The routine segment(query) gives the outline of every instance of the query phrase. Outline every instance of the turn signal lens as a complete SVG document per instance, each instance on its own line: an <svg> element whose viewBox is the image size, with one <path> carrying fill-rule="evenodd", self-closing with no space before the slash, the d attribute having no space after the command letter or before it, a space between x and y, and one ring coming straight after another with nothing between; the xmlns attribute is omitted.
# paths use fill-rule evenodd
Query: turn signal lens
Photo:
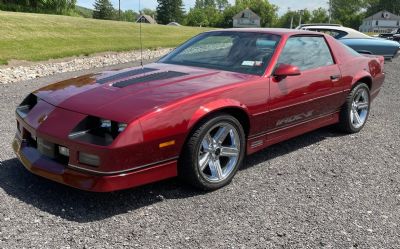
<svg viewBox="0 0 400 249"><path fill-rule="evenodd" d="M60 154L64 156L69 157L69 149L65 147L61 146L59 146L59 154Z"/></svg>
<svg viewBox="0 0 400 249"><path fill-rule="evenodd" d="M100 164L100 160L99 156L82 152L79 152L79 162L85 164L92 166L98 167Z"/></svg>

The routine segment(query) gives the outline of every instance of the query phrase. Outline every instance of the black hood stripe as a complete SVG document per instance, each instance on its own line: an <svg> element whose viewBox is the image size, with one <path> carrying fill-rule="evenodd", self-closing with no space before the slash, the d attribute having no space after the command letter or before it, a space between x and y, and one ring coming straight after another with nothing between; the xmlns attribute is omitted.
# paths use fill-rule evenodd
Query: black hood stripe
<svg viewBox="0 0 400 249"><path fill-rule="evenodd" d="M163 72L155 73L139 77L130 79L123 81L118 82L112 85L115 87L121 88L129 86L136 83L150 82L151 81L168 79L182 76L187 75L189 74L180 72L173 71L167 71Z"/></svg>
<svg viewBox="0 0 400 249"><path fill-rule="evenodd" d="M136 69L128 71L121 73L115 74L111 76L97 80L96 83L103 84L108 83L106 82L114 81L125 78L137 75L151 72L159 70L160 69L146 68L139 68L141 69Z"/></svg>

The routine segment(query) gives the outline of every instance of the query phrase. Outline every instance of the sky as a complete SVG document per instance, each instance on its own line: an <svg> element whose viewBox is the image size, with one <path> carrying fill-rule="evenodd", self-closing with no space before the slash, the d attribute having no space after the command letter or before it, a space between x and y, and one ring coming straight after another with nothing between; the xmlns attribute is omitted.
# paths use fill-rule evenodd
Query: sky
<svg viewBox="0 0 400 249"><path fill-rule="evenodd" d="M312 10L321 7L327 8L327 0L302 0L304 1L298 0L269 0L269 2L278 6L279 8L278 14L282 14L286 12L289 7L293 10L306 9ZM123 10L132 9L138 12L139 6L139 0L121 0L121 9ZM157 5L157 0L141 0L141 8L145 8L156 9ZM95 0L77 0L78 5L89 8L93 9L93 4ZM195 0L183 0L186 11L187 10L194 6ZM115 8L118 8L118 0L111 0L111 1ZM229 0L229 2L234 3L234 0Z"/></svg>

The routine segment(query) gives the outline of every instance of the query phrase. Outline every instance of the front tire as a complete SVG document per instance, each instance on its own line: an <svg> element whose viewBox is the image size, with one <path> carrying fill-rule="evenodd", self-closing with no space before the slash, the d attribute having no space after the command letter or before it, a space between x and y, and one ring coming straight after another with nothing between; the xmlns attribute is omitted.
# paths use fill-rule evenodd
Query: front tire
<svg viewBox="0 0 400 249"><path fill-rule="evenodd" d="M371 101L370 103L370 94L369 87L364 83L360 83L355 86L349 94L343 107L340 113L340 119L339 128L343 131L349 133L357 133L363 128L367 121L369 114Z"/></svg>
<svg viewBox="0 0 400 249"><path fill-rule="evenodd" d="M239 121L232 116L224 114L217 114L202 121L197 127L185 145L183 152L179 161L179 165L178 172L181 179L197 188L204 190L215 190L229 184L236 173L242 162L245 152L245 137L243 129Z"/></svg>

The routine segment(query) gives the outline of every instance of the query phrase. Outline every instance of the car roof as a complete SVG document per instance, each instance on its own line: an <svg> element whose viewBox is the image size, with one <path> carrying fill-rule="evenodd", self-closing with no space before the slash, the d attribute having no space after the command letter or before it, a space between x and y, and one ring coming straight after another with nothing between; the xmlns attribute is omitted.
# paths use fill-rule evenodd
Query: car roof
<svg viewBox="0 0 400 249"><path fill-rule="evenodd" d="M347 27L337 26L326 26L328 25L312 26L311 25L309 26L303 27L303 29L313 28L314 29L327 29L334 30L343 31L347 33L347 35L342 38L358 38L369 39L373 38L369 36L356 30Z"/></svg>
<svg viewBox="0 0 400 249"><path fill-rule="evenodd" d="M312 31L302 30L291 29L277 28L230 28L228 29L224 29L208 31L209 32L222 32L220 31L227 32L251 32L264 33L280 35L282 36L285 35L292 36L290 35L308 34L313 35L318 34L322 34L317 32Z"/></svg>

